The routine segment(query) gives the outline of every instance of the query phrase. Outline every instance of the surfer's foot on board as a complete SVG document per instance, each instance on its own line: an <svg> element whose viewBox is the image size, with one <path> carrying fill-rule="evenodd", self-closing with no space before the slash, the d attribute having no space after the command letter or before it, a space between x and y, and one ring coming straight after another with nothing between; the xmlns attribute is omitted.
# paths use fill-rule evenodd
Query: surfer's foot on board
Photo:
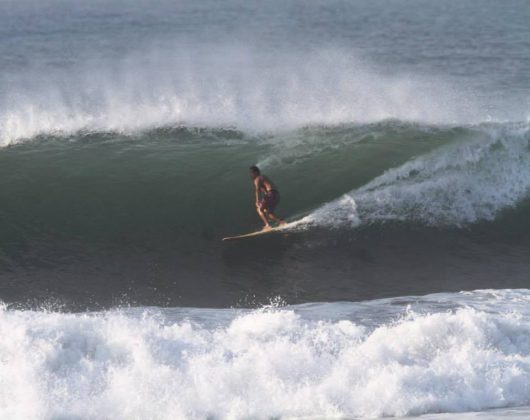
<svg viewBox="0 0 530 420"><path fill-rule="evenodd" d="M262 230L263 231L267 231L272 229L273 228L269 225L265 225Z"/></svg>
<svg viewBox="0 0 530 420"><path fill-rule="evenodd" d="M279 223L280 226L287 225L287 222L284 220L280 220Z"/></svg>

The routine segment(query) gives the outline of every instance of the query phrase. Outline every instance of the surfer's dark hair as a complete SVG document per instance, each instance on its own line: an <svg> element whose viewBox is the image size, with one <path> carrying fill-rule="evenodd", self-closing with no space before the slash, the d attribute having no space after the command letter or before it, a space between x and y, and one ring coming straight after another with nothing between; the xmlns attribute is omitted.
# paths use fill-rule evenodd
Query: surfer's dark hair
<svg viewBox="0 0 530 420"><path fill-rule="evenodd" d="M260 175L260 171L258 167L256 166L252 166L249 168L250 170L251 171L259 175Z"/></svg>

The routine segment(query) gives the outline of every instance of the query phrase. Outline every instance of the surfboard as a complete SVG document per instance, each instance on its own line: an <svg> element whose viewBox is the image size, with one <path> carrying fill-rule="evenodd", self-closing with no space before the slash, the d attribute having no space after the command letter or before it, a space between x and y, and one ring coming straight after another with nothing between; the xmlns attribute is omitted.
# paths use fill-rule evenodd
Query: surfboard
<svg viewBox="0 0 530 420"><path fill-rule="evenodd" d="M272 233L276 233L287 230L295 225L299 221L294 221L286 224L274 227L269 230L262 230L245 234L233 236L226 237L222 238L222 241L228 241L244 239L259 236L266 235Z"/></svg>

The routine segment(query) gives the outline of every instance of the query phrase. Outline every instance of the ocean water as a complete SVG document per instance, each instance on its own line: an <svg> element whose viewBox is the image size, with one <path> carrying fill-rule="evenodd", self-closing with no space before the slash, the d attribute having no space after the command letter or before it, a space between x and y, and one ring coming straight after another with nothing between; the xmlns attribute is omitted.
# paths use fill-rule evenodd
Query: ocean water
<svg viewBox="0 0 530 420"><path fill-rule="evenodd" d="M136 308L87 313L65 313L4 309L0 312L2 395L1 416L5 418L305 418L367 418L444 413L426 418L490 418L528 416L530 367L529 291L525 290L484 290L454 294L447 293L356 302L310 303L292 306L271 305L258 309Z"/></svg>
<svg viewBox="0 0 530 420"><path fill-rule="evenodd" d="M275 1L146 1L0 0L0 409L0 418L20 419L137 418L197 419L370 418L485 419L530 417L530 217L530 4L524 0ZM247 167L257 164L282 191L278 214L299 222L287 232L239 242L222 243L221 237L260 229Z"/></svg>

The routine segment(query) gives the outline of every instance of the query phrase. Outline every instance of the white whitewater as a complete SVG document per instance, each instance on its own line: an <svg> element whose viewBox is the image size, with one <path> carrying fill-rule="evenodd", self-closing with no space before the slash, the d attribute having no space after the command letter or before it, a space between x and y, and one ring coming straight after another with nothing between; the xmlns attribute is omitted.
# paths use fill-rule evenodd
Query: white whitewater
<svg viewBox="0 0 530 420"><path fill-rule="evenodd" d="M389 221L414 221L433 226L461 226L486 220L493 220L501 211L514 206L530 195L530 126L526 123L515 124L476 126L474 136L442 147L430 153L411 160L399 167L387 171L367 184L315 210L302 221L301 225L337 226Z"/></svg>
<svg viewBox="0 0 530 420"><path fill-rule="evenodd" d="M77 314L30 311L1 310L0 329L3 338L0 344L0 418L112 418L116 419L289 418L302 416L339 417L369 417L415 415L427 413L482 411L495 408L521 407L530 404L530 290L486 290L467 293L408 297L358 303L310 304L283 308L271 307L258 310L144 309Z"/></svg>

